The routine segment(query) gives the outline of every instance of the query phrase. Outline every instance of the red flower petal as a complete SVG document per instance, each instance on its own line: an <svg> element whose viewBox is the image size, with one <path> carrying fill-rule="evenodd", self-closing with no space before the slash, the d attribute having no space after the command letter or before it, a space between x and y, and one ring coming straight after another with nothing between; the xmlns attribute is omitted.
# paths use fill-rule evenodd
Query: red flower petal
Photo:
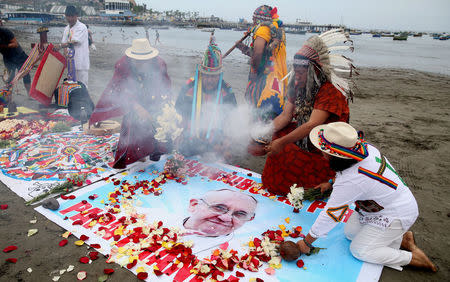
<svg viewBox="0 0 450 282"><path fill-rule="evenodd" d="M148 273L146 272L141 272L137 274L137 278L141 280L144 280L148 278Z"/></svg>
<svg viewBox="0 0 450 282"><path fill-rule="evenodd" d="M67 245L68 241L67 239L64 239L59 242L59 246L63 247L63 246Z"/></svg>
<svg viewBox="0 0 450 282"><path fill-rule="evenodd" d="M121 236L121 235L118 234L113 236L114 240L115 241L119 241Z"/></svg>
<svg viewBox="0 0 450 282"><path fill-rule="evenodd" d="M114 273L114 269L104 269L104 273L109 275L110 274Z"/></svg>
<svg viewBox="0 0 450 282"><path fill-rule="evenodd" d="M82 200L83 205L84 204L87 204L87 200Z"/></svg>
<svg viewBox="0 0 450 282"><path fill-rule="evenodd" d="M80 240L85 241L86 241L90 238L89 237L85 235L81 235L80 238Z"/></svg>
<svg viewBox="0 0 450 282"><path fill-rule="evenodd" d="M84 222L80 219L81 220L77 220L72 223L72 225L82 225L83 223Z"/></svg>
<svg viewBox="0 0 450 282"><path fill-rule="evenodd" d="M237 271L236 272L236 276L240 278L241 278L245 276L244 273Z"/></svg>
<svg viewBox="0 0 450 282"><path fill-rule="evenodd" d="M6 204L2 204L4 205L0 205L0 209L2 210L6 210L8 207L8 205Z"/></svg>
<svg viewBox="0 0 450 282"><path fill-rule="evenodd" d="M19 247L12 245L10 246L9 246L3 249L3 252L7 253L15 250Z"/></svg>
<svg viewBox="0 0 450 282"><path fill-rule="evenodd" d="M155 275L157 276L161 276L163 274L162 271L154 269L155 270L153 270Z"/></svg>
<svg viewBox="0 0 450 282"><path fill-rule="evenodd" d="M99 244L92 244L90 245L92 248L99 249L101 248L101 245Z"/></svg>
<svg viewBox="0 0 450 282"><path fill-rule="evenodd" d="M302 261L301 259L296 262L298 263L296 263L299 268L302 268L304 265L303 259Z"/></svg>
<svg viewBox="0 0 450 282"><path fill-rule="evenodd" d="M77 197L74 195L69 195L68 198L69 199L73 200L74 199Z"/></svg>
<svg viewBox="0 0 450 282"><path fill-rule="evenodd" d="M127 264L127 268L130 269L134 267L137 263L137 259L134 259L132 263Z"/></svg>
<svg viewBox="0 0 450 282"><path fill-rule="evenodd" d="M264 280L260 278L256 278L256 282L264 282Z"/></svg>
<svg viewBox="0 0 450 282"><path fill-rule="evenodd" d="M95 251L93 251L89 253L89 256L91 260L95 260L98 259L98 255L99 253Z"/></svg>
<svg viewBox="0 0 450 282"><path fill-rule="evenodd" d="M17 259L15 258L8 258L4 261L11 263L16 263L17 261Z"/></svg>
<svg viewBox="0 0 450 282"><path fill-rule="evenodd" d="M65 200L69 199L69 197L65 195L61 195L61 199Z"/></svg>
<svg viewBox="0 0 450 282"><path fill-rule="evenodd" d="M81 263L86 264L89 262L89 258L87 257L81 257L79 260Z"/></svg>

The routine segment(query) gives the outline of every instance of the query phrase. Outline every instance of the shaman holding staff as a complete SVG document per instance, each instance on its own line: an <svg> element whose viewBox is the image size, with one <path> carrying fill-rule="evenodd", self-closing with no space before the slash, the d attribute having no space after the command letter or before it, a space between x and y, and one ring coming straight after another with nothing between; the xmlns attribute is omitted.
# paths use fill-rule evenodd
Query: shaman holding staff
<svg viewBox="0 0 450 282"><path fill-rule="evenodd" d="M247 102L256 108L260 109L260 117L264 119L272 119L281 113L285 105L284 98L287 80L281 81L287 74L285 36L284 30L277 14L277 9L266 5L262 5L256 9L253 15L253 25L250 30L252 38L250 46L241 43L237 44L237 48L241 50L244 54L250 57L250 68L249 79L245 95Z"/></svg>

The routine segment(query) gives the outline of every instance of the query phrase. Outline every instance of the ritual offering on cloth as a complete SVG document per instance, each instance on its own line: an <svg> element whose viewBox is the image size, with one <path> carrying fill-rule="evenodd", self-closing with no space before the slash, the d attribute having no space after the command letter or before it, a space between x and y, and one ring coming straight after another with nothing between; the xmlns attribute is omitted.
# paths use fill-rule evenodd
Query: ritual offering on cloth
<svg viewBox="0 0 450 282"><path fill-rule="evenodd" d="M13 139L20 139L26 136L29 136L35 134L39 134L45 131L50 131L51 129L56 123L55 121L34 120L14 119L7 119L0 122L0 139L4 140Z"/></svg>
<svg viewBox="0 0 450 282"><path fill-rule="evenodd" d="M116 133L120 132L121 125L119 122L111 120L103 120L105 121L98 122L93 125L90 125L87 123L83 125L83 131L87 134L98 136L110 135Z"/></svg>

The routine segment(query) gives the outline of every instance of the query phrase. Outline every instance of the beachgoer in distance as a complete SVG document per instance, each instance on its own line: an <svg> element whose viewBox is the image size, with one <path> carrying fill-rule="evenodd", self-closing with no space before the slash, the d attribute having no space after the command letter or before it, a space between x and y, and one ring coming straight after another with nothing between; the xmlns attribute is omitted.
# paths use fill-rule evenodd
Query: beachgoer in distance
<svg viewBox="0 0 450 282"><path fill-rule="evenodd" d="M413 234L408 230L418 217L418 207L414 196L386 158L378 149L367 143L360 134L349 124L342 122L337 122L317 126L309 132L311 143L321 152L331 168L337 173L334 183L321 183L321 189L333 189L326 206L321 212L305 238L297 242L302 253L309 253L313 243L317 238L324 237L343 219L351 204L355 203L356 209L345 224L345 233L348 239L352 241L349 249L355 258L366 262L384 265L401 271L401 266L408 265L424 268L436 272L437 268L426 255L415 243Z"/></svg>
<svg viewBox="0 0 450 282"><path fill-rule="evenodd" d="M156 48L152 47L146 38L132 40L132 46L125 51L125 55L116 63L114 75L104 91L90 119L91 124L117 116L124 115L117 149L113 166L115 168L124 168L128 165L148 156L153 160L159 160L160 156L167 152L167 148L154 138L156 131L153 124L157 121L154 113L161 109L166 100L171 98L171 83L167 71L166 63L158 56L159 52Z"/></svg>
<svg viewBox="0 0 450 282"><path fill-rule="evenodd" d="M9 76L7 82L9 83L14 79L16 69L19 70L28 58L27 54L23 50L15 37L13 32L6 28L0 26L0 52L3 56L3 60L6 67L9 73ZM26 89L27 93L29 93L31 85L31 78L29 74L28 74L23 77L23 82Z"/></svg>
<svg viewBox="0 0 450 282"><path fill-rule="evenodd" d="M76 80L82 82L88 88L89 72L90 65L89 52L89 35L88 30L85 24L81 23L78 19L78 12L75 6L67 6L65 12L65 16L68 24L64 30L62 40L57 49L64 48L73 47L75 52L74 56L74 60L76 76Z"/></svg>
<svg viewBox="0 0 450 282"><path fill-rule="evenodd" d="M295 54L293 65L295 74L289 80L286 105L283 112L273 120L273 130L274 134L272 142L266 146L266 150L269 154L262 175L263 186L273 193L280 195L286 195L293 184L307 188L311 188L334 177L335 173L330 168L327 161L323 157L309 142L308 135L312 128L320 124L338 121L349 122L349 109L346 96L351 96L351 91L346 80L335 75L333 67L330 63L330 57L329 50L324 40L324 36L314 36L308 39L299 51ZM337 40L346 40L346 35L340 29L327 33ZM347 61L343 56L332 54L342 60ZM351 70L352 66L346 66ZM336 86L340 87L341 91Z"/></svg>
<svg viewBox="0 0 450 282"><path fill-rule="evenodd" d="M157 43L161 43L160 40L160 36L158 30L155 30L155 47Z"/></svg>
<svg viewBox="0 0 450 282"><path fill-rule="evenodd" d="M236 99L231 87L223 78L223 71L221 50L215 43L211 42L204 54L201 64L197 66L198 69L194 78L190 78L180 92L176 102L176 110L182 115L184 123L183 140L182 138L180 149L184 155L194 155L214 151L222 155L227 150L223 136L223 127L230 110L234 109L236 105Z"/></svg>
<svg viewBox="0 0 450 282"><path fill-rule="evenodd" d="M284 30L277 14L277 9L266 5L258 7L254 12L253 17L253 25L251 28L252 41L250 47L240 42L237 46L244 54L250 57L250 66L249 79L245 94L246 99L250 105L261 110L260 117L264 119L272 119L281 113L285 105L284 98L287 80L281 81L287 74L285 36Z"/></svg>
<svg viewBox="0 0 450 282"><path fill-rule="evenodd" d="M196 199L191 199L189 203L189 209L190 217L184 219L183 224L184 228L188 230L204 236L221 236L230 234L235 230L243 226L245 223L254 219L257 205L257 200L253 197L244 193L227 189L208 191L202 198Z"/></svg>

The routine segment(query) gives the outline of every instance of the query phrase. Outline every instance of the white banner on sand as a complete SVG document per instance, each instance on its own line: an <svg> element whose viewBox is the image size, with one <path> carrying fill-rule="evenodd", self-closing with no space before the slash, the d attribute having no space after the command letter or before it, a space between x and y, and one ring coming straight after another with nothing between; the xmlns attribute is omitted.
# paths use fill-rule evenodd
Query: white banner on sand
<svg viewBox="0 0 450 282"><path fill-rule="evenodd" d="M174 252L177 242L187 246L193 244L190 248L195 259L215 258L219 262L218 253L228 253L232 249L236 251L242 264L242 257L249 253L249 246L268 229L302 230L307 232L326 203L322 201L306 202L300 213L292 213L293 209L285 197L277 197L260 189L260 175L236 167L217 164L205 164L195 160L187 160L188 171L185 179L162 178L160 173L166 161L163 159L141 170L118 175L111 179L94 184L72 193L77 198L70 200L59 199L60 207L56 212L37 206L37 211L80 238L83 234L88 237L87 244L98 244L97 250L134 273L145 272L149 281L199 281L194 263L186 261L180 264L185 254ZM307 269L299 268L295 262L282 262L282 267L269 272L269 264L264 263L254 272L244 270L248 265L244 264L229 271L223 271L223 278L229 281L247 281L251 278L259 278L267 281L378 281L383 266L364 263L354 258L349 251L350 242L344 236L342 222L325 238L320 238L314 245L325 249L314 255L300 257ZM233 213L218 214L212 212L211 206L216 207L219 203ZM225 224L226 218L243 217L243 212L253 215L240 220L230 220L229 225ZM344 222L351 214L351 209L344 217ZM214 269L211 263L209 268L204 268L205 271ZM173 235L181 230L178 237Z"/></svg>

